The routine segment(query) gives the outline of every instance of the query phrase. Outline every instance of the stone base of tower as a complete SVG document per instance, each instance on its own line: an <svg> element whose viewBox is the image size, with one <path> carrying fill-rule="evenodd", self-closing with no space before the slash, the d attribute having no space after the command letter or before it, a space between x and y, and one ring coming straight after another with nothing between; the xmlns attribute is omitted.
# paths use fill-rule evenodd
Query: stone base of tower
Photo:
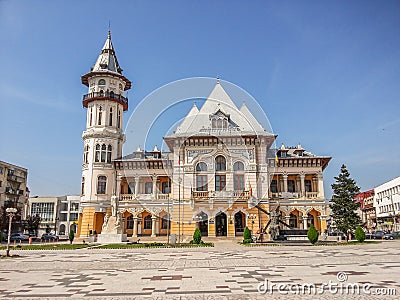
<svg viewBox="0 0 400 300"><path fill-rule="evenodd" d="M95 207L83 207L82 211L79 216L78 223L77 237L88 237L97 233L99 233L102 231L102 227L104 219L106 212L97 212L100 210Z"/></svg>

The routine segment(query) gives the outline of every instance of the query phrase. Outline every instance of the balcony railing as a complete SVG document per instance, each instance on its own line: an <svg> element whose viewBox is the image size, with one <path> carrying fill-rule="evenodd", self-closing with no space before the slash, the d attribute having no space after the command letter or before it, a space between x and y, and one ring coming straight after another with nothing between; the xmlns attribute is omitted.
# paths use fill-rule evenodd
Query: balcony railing
<svg viewBox="0 0 400 300"><path fill-rule="evenodd" d="M222 198L249 199L250 197L250 193L249 191L235 190L233 191L192 191L192 198L196 199L213 198Z"/></svg>
<svg viewBox="0 0 400 300"><path fill-rule="evenodd" d="M127 110L128 106L128 98L121 95L106 91L107 92L94 92L84 95L83 96L83 107L87 107L88 102L95 100L99 100L103 99L114 100L120 103L124 106L124 110Z"/></svg>
<svg viewBox="0 0 400 300"><path fill-rule="evenodd" d="M24 182L24 178L23 177L11 174L7 174L7 180L10 181L14 181L19 183L23 183Z"/></svg>
<svg viewBox="0 0 400 300"><path fill-rule="evenodd" d="M162 200L168 200L169 198L169 194L136 194L138 195L132 194L121 194L121 201L125 202L142 201Z"/></svg>
<svg viewBox="0 0 400 300"><path fill-rule="evenodd" d="M306 192L306 198L316 199L318 196L318 192Z"/></svg>

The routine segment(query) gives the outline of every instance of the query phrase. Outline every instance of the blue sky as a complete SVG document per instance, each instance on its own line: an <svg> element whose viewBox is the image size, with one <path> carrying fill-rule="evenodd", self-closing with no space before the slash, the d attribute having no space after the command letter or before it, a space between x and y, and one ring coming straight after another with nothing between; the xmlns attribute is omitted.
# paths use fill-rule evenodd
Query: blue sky
<svg viewBox="0 0 400 300"><path fill-rule="evenodd" d="M82 146L81 134L84 129L86 115L81 103L82 95L88 91L80 82L80 76L88 72L94 63L105 40L110 20L113 42L124 73L133 83L133 89L129 91L130 109L124 116L126 121L135 107L147 94L169 82L189 77L219 77L242 87L256 99L265 111L274 131L278 136L277 144L296 145L300 143L315 154L333 156L332 160L324 174L326 193L330 196L330 185L344 162L363 190L372 188L399 175L400 165L400 101L400 1L39 1L2 1L0 3L1 66L0 71L0 125L2 136L0 146L0 159L28 168L31 195L51 195L78 194L81 174ZM154 144L160 144L160 136L153 136Z"/></svg>

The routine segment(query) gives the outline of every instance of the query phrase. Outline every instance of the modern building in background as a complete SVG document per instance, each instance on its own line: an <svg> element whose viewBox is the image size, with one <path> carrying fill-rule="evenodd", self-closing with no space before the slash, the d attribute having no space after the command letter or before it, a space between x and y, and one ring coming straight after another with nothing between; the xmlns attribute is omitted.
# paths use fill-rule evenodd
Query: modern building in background
<svg viewBox="0 0 400 300"><path fill-rule="evenodd" d="M58 207L57 211L58 211L56 220L57 222L57 234L62 238L68 238L70 231L74 231L75 234L77 231L78 218L79 208L80 196L64 196L62 197L58 197Z"/></svg>
<svg viewBox="0 0 400 300"><path fill-rule="evenodd" d="M156 148L149 152L139 149L122 158L122 148L125 138L122 130L123 112L128 110L128 100L123 93L131 88L131 82L122 74L109 33L98 59L90 72L82 76L82 83L88 87L88 93L83 96L83 105L87 110L86 128L82 136L84 144L83 153L81 197L78 234L85 237L92 232L100 233L104 222L114 209L122 216L122 227L125 234L133 236L148 235L153 237L170 233L190 237L197 226L204 236L241 236L246 226L255 231L269 223L269 212L279 212L280 219L296 229L307 229L312 223L320 232L326 229L327 208L323 184L323 172L331 158L312 154L300 145L292 147L271 148L277 136L265 130L244 103L239 109L218 80L200 109L195 104L172 134L163 138L170 152L161 152Z"/></svg>
<svg viewBox="0 0 400 300"><path fill-rule="evenodd" d="M3 206L10 207L8 206L17 207L21 209L22 218L26 217L26 212L29 195L29 190L27 186L28 169L18 166L2 161L0 161L0 207Z"/></svg>
<svg viewBox="0 0 400 300"><path fill-rule="evenodd" d="M41 218L41 222L39 227L38 234L40 236L47 231L58 235L62 238L67 238L70 231L73 230L76 234L77 230L79 206L80 196L62 196L60 197L35 197L29 198L29 215L39 215Z"/></svg>
<svg viewBox="0 0 400 300"><path fill-rule="evenodd" d="M375 207L374 206L374 193L375 195L374 189L359 193L355 198L355 202L359 204L360 216L364 226L367 230L371 230L375 229L377 224Z"/></svg>
<svg viewBox="0 0 400 300"><path fill-rule="evenodd" d="M395 231L400 231L400 180L400 176L394 179L382 184L374 189L375 193L374 198L374 206L376 210L377 224L379 229Z"/></svg>
<svg viewBox="0 0 400 300"><path fill-rule="evenodd" d="M58 205L58 197L33 197L28 199L28 215L34 216L38 214L41 218L41 222L38 229L38 236L40 236L47 231L54 233L56 230L57 211Z"/></svg>

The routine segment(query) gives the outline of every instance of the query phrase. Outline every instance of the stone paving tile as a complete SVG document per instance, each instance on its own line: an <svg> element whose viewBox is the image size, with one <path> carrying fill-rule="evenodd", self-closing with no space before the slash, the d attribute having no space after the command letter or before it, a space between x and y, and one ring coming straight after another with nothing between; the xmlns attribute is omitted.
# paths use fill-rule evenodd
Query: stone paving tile
<svg viewBox="0 0 400 300"><path fill-rule="evenodd" d="M148 249L100 250L82 249L78 251L18 251L20 258L0 261L0 299L53 299L74 298L97 299L288 299L312 299L308 296L280 293L277 288L279 284L314 284L318 287L330 281L339 282L337 276L338 272L345 272L346 283L370 284L374 290L378 288L396 288L397 296L380 296L375 294L349 295L332 294L326 287L322 289L323 293L311 298L313 299L397 299L400 292L400 264L398 260L400 252L400 241L390 241L380 244L344 246L309 247L305 246L257 247L256 249L227 243L222 243L214 248L174 249ZM257 289L258 285L266 282L275 286L272 293L260 294Z"/></svg>

